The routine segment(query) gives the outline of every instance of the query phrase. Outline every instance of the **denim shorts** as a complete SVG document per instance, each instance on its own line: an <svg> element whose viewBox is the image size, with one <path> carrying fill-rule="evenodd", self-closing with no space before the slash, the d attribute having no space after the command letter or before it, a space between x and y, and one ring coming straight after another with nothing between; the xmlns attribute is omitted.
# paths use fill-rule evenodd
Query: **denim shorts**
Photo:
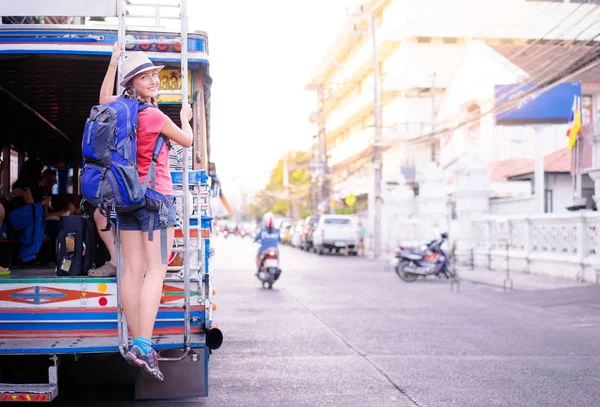
<svg viewBox="0 0 600 407"><path fill-rule="evenodd" d="M160 220L158 212L152 212L143 207L134 211L127 213L121 213L117 214L118 228L121 230L149 232L150 219L153 215L154 221L153 230L160 230ZM177 218L175 202L175 197L171 196L166 196L169 203L167 222L168 227L177 225Z"/></svg>

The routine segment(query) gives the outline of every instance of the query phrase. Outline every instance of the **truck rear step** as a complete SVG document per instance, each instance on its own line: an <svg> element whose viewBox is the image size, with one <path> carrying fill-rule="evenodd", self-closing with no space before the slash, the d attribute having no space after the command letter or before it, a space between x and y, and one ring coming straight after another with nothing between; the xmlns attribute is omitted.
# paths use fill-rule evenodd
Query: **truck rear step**
<svg viewBox="0 0 600 407"><path fill-rule="evenodd" d="M34 384L24 384L0 383L0 402L49 402L55 399L58 394L58 378L56 362L56 357L55 360L55 365L48 368L48 383Z"/></svg>
<svg viewBox="0 0 600 407"><path fill-rule="evenodd" d="M70 354L93 353L104 353L119 352L119 338L116 336L85 337L79 338L4 338L0 339L0 355L31 354ZM182 335L159 335L153 337L154 347L157 351L171 349L184 349L184 344ZM205 333L195 333L191 335L191 348L205 348Z"/></svg>

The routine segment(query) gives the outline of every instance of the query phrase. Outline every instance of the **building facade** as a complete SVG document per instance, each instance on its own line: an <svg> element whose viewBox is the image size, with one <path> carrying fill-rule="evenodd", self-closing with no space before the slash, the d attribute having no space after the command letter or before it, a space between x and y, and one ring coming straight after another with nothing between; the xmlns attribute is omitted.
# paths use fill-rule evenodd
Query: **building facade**
<svg viewBox="0 0 600 407"><path fill-rule="evenodd" d="M311 85L319 84L325 90L322 111L330 197L338 202L351 193L372 205L359 205L358 212L369 217L371 226L374 218L364 206L372 209L374 200L373 152L375 129L373 80L374 54L376 50L382 106L382 141L376 145L383 147L382 182L383 199L405 182L418 196L419 192L419 175L431 162L441 164L448 157L448 140L442 136L424 137L439 127L440 120L456 113L450 112L447 91L456 82L460 69L471 63L469 59L474 47L487 48L491 46L512 45L522 46L537 40L554 41L572 38L592 38L594 29L582 30L594 17L595 6L577 1L552 2L519 0L488 2L461 0L450 2L439 0L425 0L418 2L403 0L363 1L361 15L350 17L310 80ZM492 68L502 71L504 83L516 83L527 78L527 70L517 65L506 68L506 56L492 51ZM526 143L520 145L515 141L501 149L514 148L514 155L530 158L531 147ZM477 90L480 72L475 71L470 78L472 91ZM369 31L369 13L376 15L376 29ZM479 130L475 128L460 129L469 137L475 137ZM482 127L495 118L490 116L482 119ZM557 139L565 129L554 129ZM418 204L411 212L416 215L419 211ZM550 30L562 24L561 30ZM460 148L452 146L458 153L462 153ZM502 159L490 157L490 162ZM493 145L491 151L499 151ZM373 46L373 31L376 40Z"/></svg>

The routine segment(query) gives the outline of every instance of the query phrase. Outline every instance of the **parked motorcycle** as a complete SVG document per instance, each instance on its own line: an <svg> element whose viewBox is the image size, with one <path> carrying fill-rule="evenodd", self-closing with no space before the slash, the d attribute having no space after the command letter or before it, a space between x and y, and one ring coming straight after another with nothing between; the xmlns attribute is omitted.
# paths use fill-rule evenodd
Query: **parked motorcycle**
<svg viewBox="0 0 600 407"><path fill-rule="evenodd" d="M245 238L247 234L247 233L243 228L240 232L240 234L241 238Z"/></svg>
<svg viewBox="0 0 600 407"><path fill-rule="evenodd" d="M273 284L279 277L281 273L281 269L279 267L279 261L278 252L276 248L268 248L262 255L260 262L260 267L257 275L259 279L263 285L263 289L267 284L269 289L272 289Z"/></svg>
<svg viewBox="0 0 600 407"><path fill-rule="evenodd" d="M454 269L450 265L450 257L442 248L443 243L447 241L448 237L448 233L442 233L440 239L433 240L428 243L421 249L399 247L395 252L395 257L398 261L395 267L395 271L402 280L406 282L415 282L419 276L425 277L431 275L439 276L443 274L449 279L454 277L455 273Z"/></svg>
<svg viewBox="0 0 600 407"><path fill-rule="evenodd" d="M230 232L229 233L228 229L224 229L223 231L223 235L225 239L226 238L228 237Z"/></svg>

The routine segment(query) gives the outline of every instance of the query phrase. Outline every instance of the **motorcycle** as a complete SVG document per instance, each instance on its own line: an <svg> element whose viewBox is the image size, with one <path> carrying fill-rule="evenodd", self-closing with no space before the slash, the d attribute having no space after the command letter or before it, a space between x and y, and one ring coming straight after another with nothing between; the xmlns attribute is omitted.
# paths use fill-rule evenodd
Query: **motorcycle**
<svg viewBox="0 0 600 407"><path fill-rule="evenodd" d="M279 267L279 261L278 252L276 248L267 248L261 256L260 263L260 267L258 271L257 276L261 281L263 285L263 289L267 284L269 289L272 289L273 284L280 277L281 271Z"/></svg>
<svg viewBox="0 0 600 407"><path fill-rule="evenodd" d="M229 236L229 232L226 228L225 230L224 228L223 233L224 238L227 238Z"/></svg>
<svg viewBox="0 0 600 407"><path fill-rule="evenodd" d="M247 234L248 233L244 230L241 230L240 233L241 238L245 238Z"/></svg>
<svg viewBox="0 0 600 407"><path fill-rule="evenodd" d="M434 275L438 277L442 274L448 279L453 278L455 274L454 268L450 266L450 257L442 248L443 243L447 241L448 237L448 233L442 233L440 239L433 240L426 244L421 250L412 248L407 248L399 247L395 252L394 257L398 259L395 270L399 277L406 282L415 282L419 276L425 277L430 275Z"/></svg>

